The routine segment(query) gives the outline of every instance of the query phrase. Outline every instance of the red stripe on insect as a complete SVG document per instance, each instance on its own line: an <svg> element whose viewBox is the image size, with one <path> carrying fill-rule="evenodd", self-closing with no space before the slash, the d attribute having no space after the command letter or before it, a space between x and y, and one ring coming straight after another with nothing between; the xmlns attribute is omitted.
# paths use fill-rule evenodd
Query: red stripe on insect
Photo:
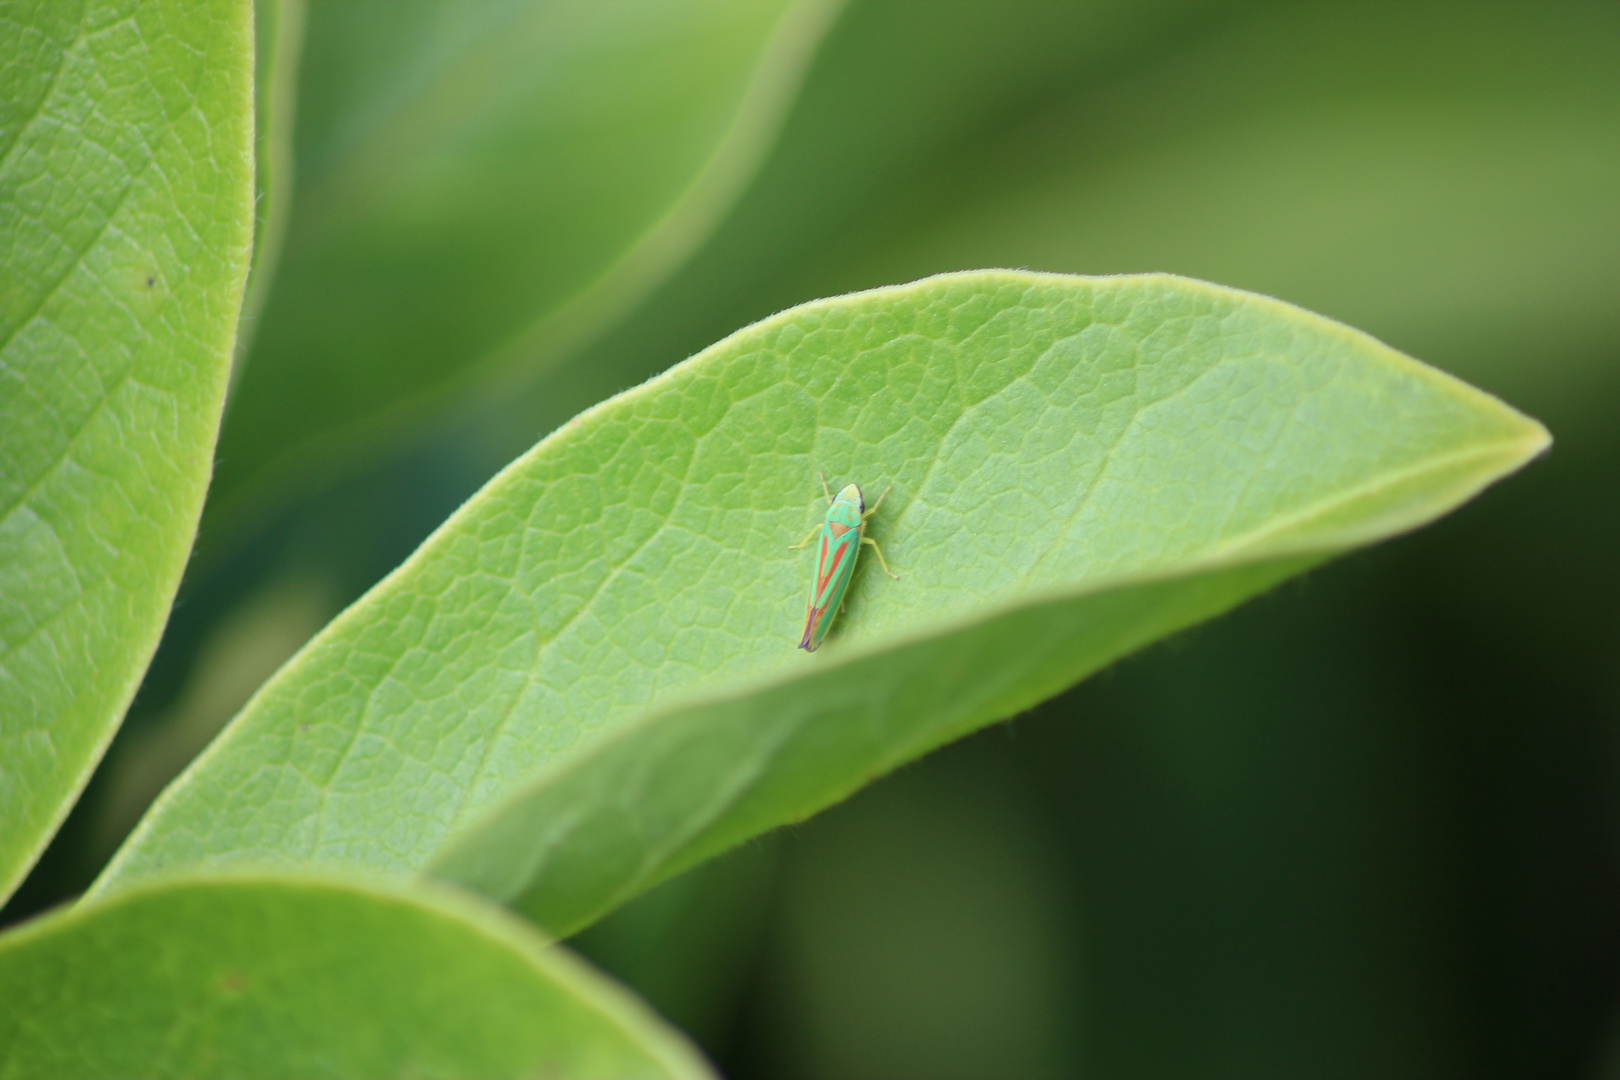
<svg viewBox="0 0 1620 1080"><path fill-rule="evenodd" d="M828 541L825 534L822 538L821 547L818 559L818 568L817 583L815 593L819 596L825 589L835 572L838 561L829 559L829 552Z"/></svg>

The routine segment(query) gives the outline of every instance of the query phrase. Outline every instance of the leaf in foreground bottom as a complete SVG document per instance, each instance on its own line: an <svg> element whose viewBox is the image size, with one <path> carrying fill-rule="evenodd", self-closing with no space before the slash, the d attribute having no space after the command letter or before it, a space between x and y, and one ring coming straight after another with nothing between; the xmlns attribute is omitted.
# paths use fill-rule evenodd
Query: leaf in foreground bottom
<svg viewBox="0 0 1620 1080"><path fill-rule="evenodd" d="M668 373L580 416L501 473L397 570L292 660L154 809L104 878L102 888L180 867L255 862L419 870L434 864L484 888L483 815L586 760L610 733L690 702L786 693L799 715L865 716L781 730L815 744L810 774L776 772L739 817L715 810L738 796L771 734L738 720L736 756L717 750L688 773L663 773L694 799L651 830L612 829L611 847L549 864L544 890L567 892L570 919L755 826L808 810L938 742L1031 704L1121 652L1224 609L1309 563L1430 521L1544 447L1545 431L1509 408L1350 329L1267 298L1170 277L1080 278L995 271L955 275L809 304L743 330ZM811 560L788 549L826 510L817 475L893 490L869 526L902 581L859 569L842 618L817 654L797 651ZM890 678L955 685L948 699L894 690ZM1027 629L1023 609L1059 611L1068 629ZM1020 636L1057 650L1032 668L1020 660ZM617 770L640 768L628 739L608 755ZM663 768L649 721L647 770ZM568 824L549 817L529 822L538 835ZM508 876L498 895L526 889ZM584 815L612 806L556 808Z"/></svg>
<svg viewBox="0 0 1620 1080"><path fill-rule="evenodd" d="M54 914L0 938L0 1036L6 1077L122 1076L341 1077L705 1077L712 1075L684 1042L630 998L511 918L440 890L404 894L346 882L245 875L218 879L179 879Z"/></svg>

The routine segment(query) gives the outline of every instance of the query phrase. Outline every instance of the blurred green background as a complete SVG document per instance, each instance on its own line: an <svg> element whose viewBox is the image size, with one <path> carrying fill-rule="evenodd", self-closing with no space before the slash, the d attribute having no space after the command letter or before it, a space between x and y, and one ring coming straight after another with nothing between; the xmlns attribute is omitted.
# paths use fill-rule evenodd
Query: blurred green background
<svg viewBox="0 0 1620 1080"><path fill-rule="evenodd" d="M846 5L711 1L701 18L667 26L630 0L608 0L605 21L553 0L416 0L404 6L313 0L296 91L290 226L222 436L216 498L165 640L114 749L46 858L4 915L12 920L81 889L156 791L299 643L392 567L499 467L574 413L759 318L803 299L989 265L1084 273L1164 270L1258 290L1340 319L1501 396L1548 424L1551 455L1438 526L1327 568L880 782L837 809L668 884L587 932L577 944L698 1038L730 1077L1620 1076L1620 480L1620 5L1089 3L1057 0L854 0ZM493 138L511 101L544 91L551 142ZM537 21L482 52L456 43L514 9ZM573 63L596 88L533 89ZM584 305L564 298L573 279L595 281Z"/></svg>

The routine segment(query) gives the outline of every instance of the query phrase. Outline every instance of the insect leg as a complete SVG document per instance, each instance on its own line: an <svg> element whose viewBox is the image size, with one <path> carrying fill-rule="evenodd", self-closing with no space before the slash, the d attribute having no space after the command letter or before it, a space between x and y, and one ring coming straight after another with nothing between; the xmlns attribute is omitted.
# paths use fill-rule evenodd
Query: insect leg
<svg viewBox="0 0 1620 1080"><path fill-rule="evenodd" d="M891 571L888 566L880 548L876 541L868 537L862 536L861 543L873 546L874 554L876 554L885 573L896 580L899 580L899 576Z"/></svg>

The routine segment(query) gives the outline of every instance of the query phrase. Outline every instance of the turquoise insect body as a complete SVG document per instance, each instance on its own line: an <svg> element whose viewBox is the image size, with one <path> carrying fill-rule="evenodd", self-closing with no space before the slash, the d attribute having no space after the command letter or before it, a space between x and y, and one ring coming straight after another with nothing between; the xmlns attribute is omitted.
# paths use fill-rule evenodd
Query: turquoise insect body
<svg viewBox="0 0 1620 1080"><path fill-rule="evenodd" d="M887 489L870 510L866 509L860 488L852 483L845 486L834 499L823 476L822 483L830 505L823 521L795 550L819 539L816 572L808 600L805 626L799 647L808 651L816 650L825 638L844 600L862 544L871 545L886 573L897 578L889 569L876 542L864 536L865 522L887 495Z"/></svg>

